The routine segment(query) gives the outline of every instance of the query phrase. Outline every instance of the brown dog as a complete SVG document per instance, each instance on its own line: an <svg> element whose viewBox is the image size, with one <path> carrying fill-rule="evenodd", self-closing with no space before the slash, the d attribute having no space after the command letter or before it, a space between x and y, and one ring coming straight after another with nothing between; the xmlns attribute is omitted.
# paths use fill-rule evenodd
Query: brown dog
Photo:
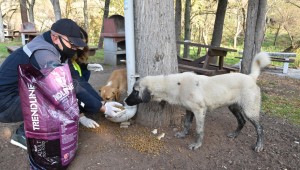
<svg viewBox="0 0 300 170"><path fill-rule="evenodd" d="M104 101L120 101L120 98L121 94L125 93L127 89L127 72L125 68L123 69L114 70L108 80L106 85L100 88L99 89L100 94Z"/></svg>

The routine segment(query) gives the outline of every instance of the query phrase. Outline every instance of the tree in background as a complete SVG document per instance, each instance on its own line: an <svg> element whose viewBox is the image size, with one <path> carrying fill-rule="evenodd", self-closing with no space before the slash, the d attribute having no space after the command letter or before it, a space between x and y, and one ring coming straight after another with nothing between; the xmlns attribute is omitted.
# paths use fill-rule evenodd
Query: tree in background
<svg viewBox="0 0 300 170"><path fill-rule="evenodd" d="M185 4L185 8L184 25L184 40L186 41L190 41L191 39L191 8L192 10L191 5L191 0L186 0ZM189 56L189 47L190 46L186 45L184 47L183 57L186 58L190 57Z"/></svg>
<svg viewBox="0 0 300 170"><path fill-rule="evenodd" d="M71 0L65 0L66 4L65 11L65 17L63 18L69 18L69 15L71 11Z"/></svg>
<svg viewBox="0 0 300 170"><path fill-rule="evenodd" d="M35 0L31 0L31 2L28 1L30 0L27 0L28 6L29 6L28 10L29 16L29 21L34 24L35 24L34 17L34 10Z"/></svg>
<svg viewBox="0 0 300 170"><path fill-rule="evenodd" d="M108 18L109 12L110 0L105 0L105 5L103 14L103 18L102 23L101 30L99 38L98 47L99 49L103 49L103 40L104 40L102 36L101 38L101 33L103 32L104 26L104 19Z"/></svg>
<svg viewBox="0 0 300 170"><path fill-rule="evenodd" d="M270 40L271 42L270 35L274 35L274 42L280 42L280 47L283 50L291 46L297 46L300 39L300 20L296 20L300 11L299 4L300 0L268 0L268 17L273 24L269 23L267 28L268 38L268 44ZM212 40L213 27L214 23L218 0L205 0L199 1L195 0L191 0L191 13L190 20L191 36L190 41L209 45ZM245 23L247 8L246 9L247 0L230 0L228 3L223 32L221 46L240 48L243 44L246 25ZM91 44L98 45L99 41L99 36L103 23L105 0L88 0L87 10L83 11L84 5L84 1L72 0L71 3L72 10L70 12L69 17L76 20L81 26L85 25L84 13L82 12L88 11L88 29ZM56 20L66 16L65 12L67 5L67 0L60 1L56 0L35 0L34 11L34 22L39 32L42 32L50 28L51 24ZM3 22L11 29L19 30L21 22L20 5L20 0L2 0ZM118 0L111 0L110 3L109 13L124 15L124 1ZM180 36L176 30L176 37L184 37L184 17L182 17L182 23L177 21L176 24L182 24ZM29 3L33 0L27 0L27 6L28 20L32 22L29 9ZM185 5L185 1L177 0L182 2L182 12L184 11ZM275 37L277 29L279 35ZM56 4L57 7L50 7ZM278 48L277 43L275 48Z"/></svg>
<svg viewBox="0 0 300 170"><path fill-rule="evenodd" d="M88 32L89 27L88 20L89 19L88 16L88 5L87 0L84 0L84 6L83 10L84 16L84 29Z"/></svg>
<svg viewBox="0 0 300 170"><path fill-rule="evenodd" d="M235 23L233 43L233 48L237 48L238 40L238 38L241 34L245 28L246 15L245 13L246 9L245 11L246 2L245 4L244 2L239 0L235 0L235 7L234 12L235 18L234 16L235 21L234 21Z"/></svg>
<svg viewBox="0 0 300 170"><path fill-rule="evenodd" d="M286 0L286 2L291 4L298 8L300 8L300 4L299 0Z"/></svg>
<svg viewBox="0 0 300 170"><path fill-rule="evenodd" d="M175 14L175 25L176 41L182 40L181 39L181 24L182 14L181 16L182 10L182 4L181 0L174 0L176 1ZM177 50L177 55L181 54L180 53L180 45L178 44L176 48Z"/></svg>
<svg viewBox="0 0 300 170"><path fill-rule="evenodd" d="M223 29L225 17L228 1L229 0L219 0L217 10L215 19L213 32L212 37L211 46L215 46L219 47L221 44L223 32Z"/></svg>
<svg viewBox="0 0 300 170"><path fill-rule="evenodd" d="M286 3L275 1L273 1L269 8L268 13L267 25L269 28L270 32L274 30L274 40L273 42L274 46L277 46L277 42L280 35L284 33L288 35L288 39L285 41L287 46L288 47L284 50L287 51L293 51L292 49L298 48L296 47L300 45L300 36L299 23L300 25L299 16L300 8L297 7L297 3L296 5L292 4L293 2Z"/></svg>
<svg viewBox="0 0 300 170"><path fill-rule="evenodd" d="M251 70L251 63L254 56L259 52L260 52L262 43L264 38L264 29L265 25L266 15L267 0L249 0L248 2L247 23L245 37L244 42L243 57L242 64L242 68L241 72L247 74L249 74Z"/></svg>
<svg viewBox="0 0 300 170"><path fill-rule="evenodd" d="M60 7L59 0L50 0L53 6L55 17L55 21L59 20L60 18L61 20L61 11Z"/></svg>
<svg viewBox="0 0 300 170"><path fill-rule="evenodd" d="M211 46L220 47L222 39L223 31L223 29L225 17L228 1L229 0L219 0L215 19L213 32L212 37ZM213 57L211 58L210 59L210 63L217 63L217 57Z"/></svg>
<svg viewBox="0 0 300 170"><path fill-rule="evenodd" d="M20 0L20 6L21 16L22 24L27 23L25 22L29 22L28 21L27 9L26 0Z"/></svg>
<svg viewBox="0 0 300 170"><path fill-rule="evenodd" d="M176 54L176 41L175 30L174 7L174 0L148 0L144 1L136 0L134 8L135 14L135 31L136 69L141 78L150 75L165 75L173 73L178 73L178 66ZM178 125L182 119L180 119L181 113L178 106L172 106L166 103L149 102L151 103L139 104L136 120L139 123L148 126L156 127L161 126Z"/></svg>

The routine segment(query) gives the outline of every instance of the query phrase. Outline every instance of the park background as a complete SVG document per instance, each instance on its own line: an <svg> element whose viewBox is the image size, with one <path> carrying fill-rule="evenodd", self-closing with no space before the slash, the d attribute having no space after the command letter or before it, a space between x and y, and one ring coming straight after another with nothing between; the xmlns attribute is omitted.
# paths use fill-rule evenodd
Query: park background
<svg viewBox="0 0 300 170"><path fill-rule="evenodd" d="M159 141L150 132L154 128L147 128L134 122L128 129L120 129L119 125L103 119L99 120L100 128L92 130L80 126L80 134L78 155L69 169L299 169L300 162L299 129L300 122L299 95L300 80L272 74L263 73L258 82L262 90L262 112L261 116L265 131L266 150L259 154L252 152L251 145L255 139L254 129L248 123L238 138L231 140L226 137L226 133L235 128L235 121L232 115L224 108L211 113L207 117L204 144L198 151L190 152L186 146L194 139L194 127L191 135L187 138L182 140L173 138L173 132L181 127L169 128L159 127L157 131L166 133L166 137ZM103 1L99 0L27 0L1 0L2 23L10 30L19 30L22 22L20 6L20 2L27 2L28 21L35 24L37 31L41 33L49 29L56 18L53 2L59 3L62 18L71 18L88 30L90 41L89 46L98 46L100 36L104 18L116 14L124 15L124 1L110 0ZM262 50L270 52L281 52L287 50L298 53L294 63L289 66L295 69L299 67L299 44L300 34L298 17L300 12L300 5L298 0L268 0L265 35ZM210 45L218 0L200 0L180 1L182 5L181 29L180 40L185 40L185 11L187 2L190 2L190 41ZM221 47L234 48L240 51L244 48L245 21L247 12L247 0L229 0L225 19ZM5 169L28 169L27 152L9 144L10 134L19 124L0 124L0 168ZM104 84L114 67L104 65L104 71L99 73L92 73L91 83L95 88ZM0 62L8 56L6 46L22 44L20 38L16 36L15 40L7 39L0 43ZM89 57L89 62L103 63L104 52L100 47L94 56ZM226 56L226 64L231 66L239 62L235 57L241 55L233 51ZM190 49L190 55L192 59L199 57L196 53L198 49ZM34 21L29 17L30 5L35 2L33 7ZM274 66L282 67L282 63L273 62ZM159 22L169 23L167 19Z"/></svg>
<svg viewBox="0 0 300 170"><path fill-rule="evenodd" d="M124 15L124 1L120 0L41 0L1 0L2 23L0 18L0 32L7 34L11 34L11 32L20 30L22 22L21 11L21 7L25 1L28 22L34 23L36 30L41 33L47 31L58 16L59 14L61 18L70 18L74 20L87 30L89 35L89 46L99 46L99 40L103 23L103 19L115 14ZM296 52L298 54L293 67L299 67L300 25L298 18L300 11L300 3L296 0L268 0L266 18L265 36L262 48L263 51L274 52ZM218 1L214 0L203 0L199 1L195 0L178 0L173 3L181 3L180 35L178 40L189 40L192 42L204 44L210 44L213 31L214 23ZM229 0L225 18L221 46L231 48L237 49L241 51L243 47L244 40L243 40L246 27L245 23L247 11L247 0ZM226 62L231 65L239 61L233 57L239 54L234 54L229 54L226 58ZM191 58L198 57L192 54L197 50L191 50ZM5 43L11 43L9 39L5 39ZM0 57L3 58L8 54L4 53ZM19 43L18 39L15 39L14 43ZM167 19L160 22L169 22ZM1 32L1 23L3 27Z"/></svg>

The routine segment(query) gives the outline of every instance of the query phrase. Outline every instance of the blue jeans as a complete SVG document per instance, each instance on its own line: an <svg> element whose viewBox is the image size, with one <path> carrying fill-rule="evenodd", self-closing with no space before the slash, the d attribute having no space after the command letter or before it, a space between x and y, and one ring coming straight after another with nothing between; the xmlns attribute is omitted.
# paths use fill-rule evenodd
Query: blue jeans
<svg viewBox="0 0 300 170"><path fill-rule="evenodd" d="M91 73L91 71L87 70L83 70L80 72L82 72L82 76L88 83Z"/></svg>
<svg viewBox="0 0 300 170"><path fill-rule="evenodd" d="M2 99L1 98L0 105L0 122L5 123L10 123L23 121L22 109L21 108L20 96L16 95L9 95ZM5 101L5 103L1 103Z"/></svg>
<svg viewBox="0 0 300 170"><path fill-rule="evenodd" d="M0 104L0 122L5 123L11 123L23 121L23 116L21 107L20 96L16 95L8 95L4 97L6 98L1 99ZM17 130L17 133L25 134L24 131L24 125L23 122Z"/></svg>

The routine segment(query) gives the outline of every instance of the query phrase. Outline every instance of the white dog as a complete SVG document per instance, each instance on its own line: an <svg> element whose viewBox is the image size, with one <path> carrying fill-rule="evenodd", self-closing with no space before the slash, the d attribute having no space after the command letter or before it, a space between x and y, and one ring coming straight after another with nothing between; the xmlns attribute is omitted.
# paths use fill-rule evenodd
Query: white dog
<svg viewBox="0 0 300 170"><path fill-rule="evenodd" d="M263 150L263 129L259 122L259 118L261 102L261 97L260 88L257 86L256 81L260 73L260 69L270 64L270 57L265 53L259 53L254 57L251 68L251 73L247 75L240 73L233 73L214 76L210 77L202 75L198 75L188 72L177 74L153 76L147 76L137 81L131 94L126 98L125 102L129 105L135 105L141 103L148 103L151 99L155 101L166 101L171 104L181 105L186 108L187 112L185 117L184 130L175 134L176 137L181 138L187 135L192 123L193 117L194 115L196 119L196 142L189 145L189 149L194 150L201 146L204 134L204 123L206 112L223 106L229 106L230 111L233 113L237 120L238 126L236 130L228 135L228 137L237 137L244 125L247 118L254 126L257 133L257 141L254 149L257 153Z"/></svg>

